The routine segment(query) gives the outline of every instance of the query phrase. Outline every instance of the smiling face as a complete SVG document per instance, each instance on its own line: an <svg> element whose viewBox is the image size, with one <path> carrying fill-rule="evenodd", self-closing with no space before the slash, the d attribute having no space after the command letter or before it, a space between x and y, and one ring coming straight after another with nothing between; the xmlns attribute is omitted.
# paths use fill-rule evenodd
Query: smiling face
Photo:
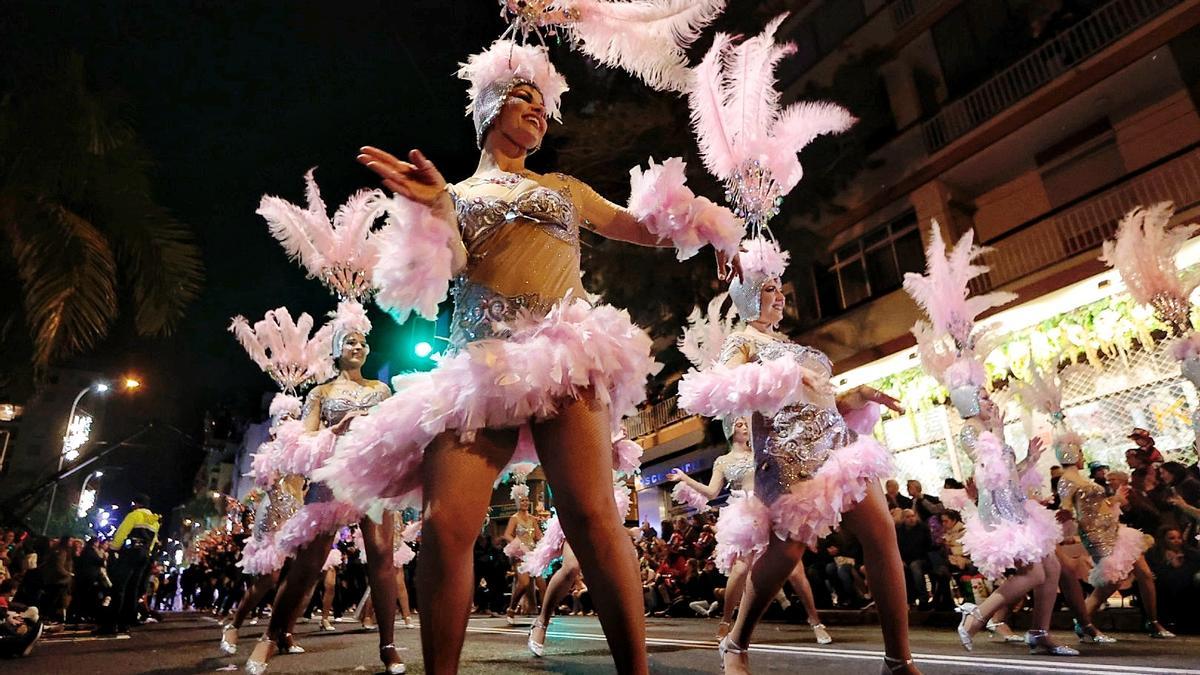
<svg viewBox="0 0 1200 675"><path fill-rule="evenodd" d="M759 320L768 325L772 326L776 325L782 320L786 302L786 298L783 292L780 279L772 278L764 282L760 291L760 311Z"/></svg>
<svg viewBox="0 0 1200 675"><path fill-rule="evenodd" d="M749 425L747 419L743 417L739 417L734 422L730 439L731 443L747 443L749 439Z"/></svg>
<svg viewBox="0 0 1200 675"><path fill-rule="evenodd" d="M517 84L510 92L488 135L488 140L494 140L494 135L498 134L530 152L540 147L548 126L547 116L542 96L536 87L528 84Z"/></svg>
<svg viewBox="0 0 1200 675"><path fill-rule="evenodd" d="M518 507L521 512L529 512L531 505L531 500L527 497L523 497L518 500Z"/></svg>
<svg viewBox="0 0 1200 675"><path fill-rule="evenodd" d="M338 359L338 366L344 370L354 370L362 367L369 352L369 347L363 334L355 332L348 335L343 339Z"/></svg>

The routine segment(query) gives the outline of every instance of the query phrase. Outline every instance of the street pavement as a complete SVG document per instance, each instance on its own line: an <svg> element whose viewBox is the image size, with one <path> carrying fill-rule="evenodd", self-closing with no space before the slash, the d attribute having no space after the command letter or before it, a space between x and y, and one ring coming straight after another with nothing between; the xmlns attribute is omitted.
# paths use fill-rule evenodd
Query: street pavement
<svg viewBox="0 0 1200 675"><path fill-rule="evenodd" d="M243 627L239 654L229 658L218 653L219 625L210 617L194 614L168 614L163 622L138 628L126 639L97 638L81 633L67 633L43 639L31 657L0 665L9 672L32 675L65 673L93 675L121 674L166 675L238 671L264 625ZM921 669L929 675L1004 673L1094 675L1133 673L1144 675L1200 675L1200 637L1184 637L1171 641L1157 641L1140 634L1118 633L1119 644L1098 646L1084 645L1081 658L1030 656L1024 646L998 643L982 636L971 655L962 650L952 629L913 627L912 644ZM594 617L559 617L553 622L544 659L536 659L525 649L525 627L509 627L503 619L472 617L460 672L467 674L565 673L587 675L614 672L599 625ZM878 626L830 626L835 643L819 647L805 624L763 623L750 659L755 673L835 673L839 675L879 673L882 654ZM307 654L278 657L271 662L270 673L379 673L376 635L356 628L357 624L337 624L337 632L321 633L314 622L298 626L296 641L308 650ZM713 635L717 621L700 619L647 619L650 671L655 674L686 675L720 672ZM418 631L397 626L396 636L411 673L421 673Z"/></svg>

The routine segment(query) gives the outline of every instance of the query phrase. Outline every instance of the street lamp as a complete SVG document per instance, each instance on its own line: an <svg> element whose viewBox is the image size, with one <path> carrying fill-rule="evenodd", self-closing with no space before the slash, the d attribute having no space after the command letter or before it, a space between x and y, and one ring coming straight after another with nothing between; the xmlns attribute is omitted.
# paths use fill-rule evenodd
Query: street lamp
<svg viewBox="0 0 1200 675"><path fill-rule="evenodd" d="M98 491L96 488L89 488L88 485L94 478L100 478L104 476L103 471L98 470L90 473L85 479L82 486L76 512L78 517L85 517L87 513L96 503Z"/></svg>
<svg viewBox="0 0 1200 675"><path fill-rule="evenodd" d="M101 381L83 388L74 399L69 413L67 430L63 438L63 445L59 456L55 482L53 484L42 535L47 535L57 491L57 474L62 472L64 461L73 461L79 457L79 450L88 440L90 436L92 417L87 414L77 415L78 404L87 393L92 392L103 394L109 392L112 387L108 382ZM122 383L126 390L132 390L140 387L140 380L127 376Z"/></svg>

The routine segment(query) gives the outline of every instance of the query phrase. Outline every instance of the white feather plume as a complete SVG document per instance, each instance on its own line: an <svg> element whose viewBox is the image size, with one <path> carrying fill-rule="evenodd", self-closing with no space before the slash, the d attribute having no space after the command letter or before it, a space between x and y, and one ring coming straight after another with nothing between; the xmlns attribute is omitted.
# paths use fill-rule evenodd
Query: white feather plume
<svg viewBox="0 0 1200 675"><path fill-rule="evenodd" d="M697 368L702 369L715 362L726 338L733 331L736 311L731 305L722 316L721 307L728 297L728 292L723 292L715 297L709 302L706 312L702 312L699 307L695 307L688 318L688 324L678 342L678 348Z"/></svg>

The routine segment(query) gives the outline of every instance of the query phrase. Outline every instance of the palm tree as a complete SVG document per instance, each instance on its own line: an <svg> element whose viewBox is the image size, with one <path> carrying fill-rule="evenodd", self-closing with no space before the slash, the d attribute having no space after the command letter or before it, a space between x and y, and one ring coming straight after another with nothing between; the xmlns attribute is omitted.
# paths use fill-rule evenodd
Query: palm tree
<svg viewBox="0 0 1200 675"><path fill-rule="evenodd" d="M0 273L18 292L4 294L4 318L0 325L0 342L13 343L12 329L24 324L30 340L35 371L91 348L107 335L124 306L129 308L138 335L167 335L183 317L186 306L197 297L203 280L202 257L189 228L175 220L152 196L149 155L124 117L118 96L89 88L82 58L72 54L11 75L0 92L0 239Z"/></svg>

